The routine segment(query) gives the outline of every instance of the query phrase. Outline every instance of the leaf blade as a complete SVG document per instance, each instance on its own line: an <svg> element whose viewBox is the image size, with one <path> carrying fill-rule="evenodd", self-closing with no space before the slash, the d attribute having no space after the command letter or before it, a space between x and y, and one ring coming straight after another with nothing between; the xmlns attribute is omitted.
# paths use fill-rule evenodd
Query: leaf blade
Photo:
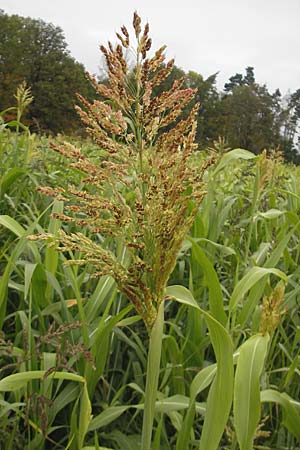
<svg viewBox="0 0 300 450"><path fill-rule="evenodd" d="M248 339L240 348L239 356L237 364L234 387L234 423L238 442L241 450L252 450L254 437L260 416L260 377L263 369L264 363L268 348L269 336L255 335Z"/></svg>

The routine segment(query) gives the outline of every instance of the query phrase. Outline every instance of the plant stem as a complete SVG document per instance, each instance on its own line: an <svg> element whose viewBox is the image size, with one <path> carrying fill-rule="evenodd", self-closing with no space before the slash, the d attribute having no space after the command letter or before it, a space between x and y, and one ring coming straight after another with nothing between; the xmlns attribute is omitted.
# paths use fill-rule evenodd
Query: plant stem
<svg viewBox="0 0 300 450"><path fill-rule="evenodd" d="M251 206L250 211L250 221L249 225L247 238L245 250L245 257L244 259L246 263L247 264L250 248L253 231L254 223L254 217L257 209L257 205L259 200L260 188L259 189L260 178L260 174L259 161L257 162L256 171L256 175L253 190L253 197Z"/></svg>
<svg viewBox="0 0 300 450"><path fill-rule="evenodd" d="M163 331L164 319L164 303L162 301L159 307L158 314L155 322L151 331L149 345L147 366L145 398L143 422L141 446L141 450L151 450L151 442L153 425L155 410L155 404L157 396L159 374L160 368L161 352Z"/></svg>

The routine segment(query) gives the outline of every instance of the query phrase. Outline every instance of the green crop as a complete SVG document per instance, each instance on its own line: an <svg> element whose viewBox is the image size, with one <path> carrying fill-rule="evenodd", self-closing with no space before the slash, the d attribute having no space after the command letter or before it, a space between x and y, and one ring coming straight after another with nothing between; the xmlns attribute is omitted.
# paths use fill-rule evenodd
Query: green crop
<svg viewBox="0 0 300 450"><path fill-rule="evenodd" d="M0 449L143 450L205 450L296 449L300 438L299 340L300 187L300 168L283 163L280 153L267 151L257 156L244 149L228 150L221 139L213 149L200 151L194 146L195 109L188 118L180 119L182 110L193 95L192 89L180 90L180 80L160 97L155 97L151 89L169 75L173 62L164 64L164 47L148 58L151 42L148 23L142 32L140 17L135 12L133 24L136 44L134 69L128 64L124 54L132 44L127 28L122 27L118 46L102 47L109 74L109 85L90 80L101 97L90 104L80 96L82 107L77 109L91 136L80 142L62 136L52 140L32 134L20 123L26 103L18 107L17 121L3 122L0 129L1 173L0 206L0 445Z"/></svg>

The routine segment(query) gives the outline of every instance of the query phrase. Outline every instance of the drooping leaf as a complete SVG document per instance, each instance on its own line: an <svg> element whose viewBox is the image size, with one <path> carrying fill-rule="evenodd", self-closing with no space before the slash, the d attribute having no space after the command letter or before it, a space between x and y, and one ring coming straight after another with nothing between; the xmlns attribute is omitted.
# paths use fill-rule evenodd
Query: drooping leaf
<svg viewBox="0 0 300 450"><path fill-rule="evenodd" d="M260 395L260 399L262 403L278 403L282 407L283 411L283 425L296 437L299 442L300 438L300 403L295 401L291 397L284 393L281 393L277 391L272 389L261 391Z"/></svg>
<svg viewBox="0 0 300 450"><path fill-rule="evenodd" d="M22 372L10 375L0 380L0 392L14 391L20 388L25 386L28 382L34 380L43 379L46 375L46 371L40 370L32 371ZM76 374L68 372L53 372L46 376L51 379L55 379L75 381L82 383L85 383L85 378Z"/></svg>
<svg viewBox="0 0 300 450"><path fill-rule="evenodd" d="M283 272L278 269L274 268L256 267L252 267L240 281L236 285L233 292L229 304L229 308L232 312L242 300L245 294L254 286L264 277L268 275L272 274L286 281L287 281L287 276Z"/></svg>
<svg viewBox="0 0 300 450"><path fill-rule="evenodd" d="M235 161L239 159L248 160L254 159L258 157L253 153L247 150L246 150L238 148L225 153L222 157L222 158L216 168L214 173L216 174L221 171L226 167L233 161Z"/></svg>

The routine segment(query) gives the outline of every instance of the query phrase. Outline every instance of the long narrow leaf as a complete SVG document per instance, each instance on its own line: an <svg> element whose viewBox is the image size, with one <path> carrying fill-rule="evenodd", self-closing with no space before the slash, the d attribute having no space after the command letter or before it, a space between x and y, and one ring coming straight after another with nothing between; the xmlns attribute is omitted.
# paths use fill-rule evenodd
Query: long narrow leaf
<svg viewBox="0 0 300 450"><path fill-rule="evenodd" d="M83 445L85 436L92 418L91 409L91 403L89 397L87 387L85 382L81 396L80 405L79 425L78 432L78 446L79 450L81 450Z"/></svg>
<svg viewBox="0 0 300 450"><path fill-rule="evenodd" d="M252 267L247 273L237 284L235 287L230 300L229 305L230 310L233 311L241 301L246 293L257 283L264 277L268 275L272 274L286 281L287 281L287 276L283 272L278 269L274 268Z"/></svg>
<svg viewBox="0 0 300 450"><path fill-rule="evenodd" d="M166 295L172 297L179 302L197 309L204 315L209 331L217 362L217 372L209 392L207 403L206 412L200 444L200 450L216 450L226 425L231 407L233 390L233 345L230 337L224 326L208 313L200 308L189 290L181 286L169 286L166 290Z"/></svg>
<svg viewBox="0 0 300 450"><path fill-rule="evenodd" d="M237 437L241 450L252 450L255 433L259 422L260 414L260 378L263 368L265 359L267 352L269 339L268 335L263 336L259 334L251 337L241 346L236 371L234 389L234 423Z"/></svg>
<svg viewBox="0 0 300 450"><path fill-rule="evenodd" d="M46 374L46 371L39 370L33 371L23 372L15 374L10 375L0 380L0 392L10 391L14 391L24 386L30 381L39 379L43 379ZM86 382L84 378L76 374L71 373L67 372L53 372L46 376L50 379L55 379L75 381L79 382L84 383Z"/></svg>
<svg viewBox="0 0 300 450"><path fill-rule="evenodd" d="M192 238L188 238L192 244L195 257L196 260L200 266L204 273L206 284L208 288L209 292L209 306L211 314L214 318L218 320L221 324L225 325L227 321L227 316L224 309L222 289L215 270L212 264L209 259L204 252L200 247Z"/></svg>

